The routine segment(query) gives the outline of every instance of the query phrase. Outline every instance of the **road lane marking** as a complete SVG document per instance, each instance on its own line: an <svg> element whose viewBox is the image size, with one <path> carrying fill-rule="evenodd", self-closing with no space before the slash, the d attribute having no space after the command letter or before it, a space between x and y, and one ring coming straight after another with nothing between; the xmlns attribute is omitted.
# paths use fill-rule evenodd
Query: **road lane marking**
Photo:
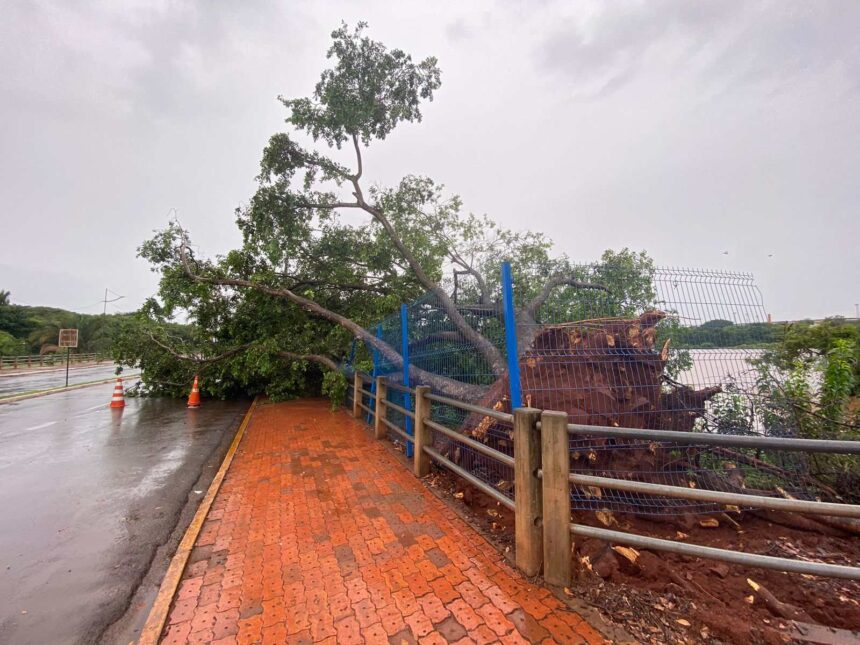
<svg viewBox="0 0 860 645"><path fill-rule="evenodd" d="M52 421L45 423L25 429L25 432L30 431L32 431L42 429L53 425L57 423L57 421Z"/></svg>
<svg viewBox="0 0 860 645"><path fill-rule="evenodd" d="M84 416L91 412L96 410L108 408L109 403L103 403L98 405L83 409L73 416L78 417Z"/></svg>

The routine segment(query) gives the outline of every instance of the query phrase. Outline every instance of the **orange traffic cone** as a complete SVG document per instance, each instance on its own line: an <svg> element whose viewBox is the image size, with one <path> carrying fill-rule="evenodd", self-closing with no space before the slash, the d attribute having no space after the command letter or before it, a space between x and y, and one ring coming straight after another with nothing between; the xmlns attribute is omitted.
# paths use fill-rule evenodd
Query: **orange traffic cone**
<svg viewBox="0 0 860 645"><path fill-rule="evenodd" d="M120 408L120 409L125 407L124 394L122 382L122 378L118 377L109 406L111 408Z"/></svg>
<svg viewBox="0 0 860 645"><path fill-rule="evenodd" d="M196 408L200 407L201 401L199 389L198 384L198 378L195 374L193 385L188 399L187 406L189 408Z"/></svg>

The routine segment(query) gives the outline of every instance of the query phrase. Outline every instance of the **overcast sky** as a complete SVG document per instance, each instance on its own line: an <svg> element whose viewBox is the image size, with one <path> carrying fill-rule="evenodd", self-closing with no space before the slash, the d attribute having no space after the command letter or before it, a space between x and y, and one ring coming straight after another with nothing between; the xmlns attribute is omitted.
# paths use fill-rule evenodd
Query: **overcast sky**
<svg viewBox="0 0 860 645"><path fill-rule="evenodd" d="M156 277L136 255L137 246L166 222L173 207L205 254L222 253L238 243L233 211L253 194L261 151L270 135L284 128L285 110L275 97L309 96L324 64L330 33L342 21L368 20L372 37L421 57L438 56L444 83L419 124L404 126L366 155L365 177L389 185L408 172L429 175L463 197L467 210L488 214L510 228L543 230L573 259L592 260L606 248L646 249L659 264L753 271L774 319L853 314L860 297L860 208L860 2L703 2L346 2L16 2L4 2L0 33L0 289L11 289L13 302L60 306L90 313L100 312L104 287L127 297L115 304L128 311L156 290Z"/></svg>

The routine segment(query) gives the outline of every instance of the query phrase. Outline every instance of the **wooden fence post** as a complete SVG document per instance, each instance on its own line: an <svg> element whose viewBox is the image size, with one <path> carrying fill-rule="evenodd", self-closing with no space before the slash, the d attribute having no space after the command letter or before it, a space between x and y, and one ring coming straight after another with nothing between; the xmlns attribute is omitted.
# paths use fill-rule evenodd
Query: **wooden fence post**
<svg viewBox="0 0 860 645"><path fill-rule="evenodd" d="M569 586L571 581L571 544L570 525L571 517L569 471L570 454L567 427L568 417L566 412L543 411L541 417L543 524L543 543L544 579L548 584L560 586Z"/></svg>
<svg viewBox="0 0 860 645"><path fill-rule="evenodd" d="M542 506L542 484L537 474L541 464L542 450L539 431L536 424L541 412L533 408L516 408L514 412L513 428L514 438L515 533L516 566L528 576L534 576L540 573L543 555L541 516L543 511Z"/></svg>
<svg viewBox="0 0 860 645"><path fill-rule="evenodd" d="M358 371L354 372L353 395L353 416L356 418L360 418L361 414L361 409L358 403L362 402L363 382L361 377Z"/></svg>
<svg viewBox="0 0 860 645"><path fill-rule="evenodd" d="M430 456L424 452L424 446L432 446L432 429L424 422L429 418L431 401L425 397L431 392L430 386L417 386L415 390L413 463L414 467L414 474L418 477L423 477L429 474L432 460Z"/></svg>
<svg viewBox="0 0 860 645"><path fill-rule="evenodd" d="M387 398L387 378L382 376L377 376L376 383L376 397L374 431L374 435L376 439L385 439L387 432L387 427L382 420L387 418L387 408L386 404Z"/></svg>

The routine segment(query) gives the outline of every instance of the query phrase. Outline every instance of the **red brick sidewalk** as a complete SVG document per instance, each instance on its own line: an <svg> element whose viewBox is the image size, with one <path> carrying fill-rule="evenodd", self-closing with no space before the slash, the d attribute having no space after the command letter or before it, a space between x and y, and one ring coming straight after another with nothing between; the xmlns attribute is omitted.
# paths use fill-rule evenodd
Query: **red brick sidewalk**
<svg viewBox="0 0 860 645"><path fill-rule="evenodd" d="M260 406L255 412L198 539L173 604L162 643L447 643L604 642L598 633L544 589L527 584L488 542L423 486L365 427L341 412L331 413L327 401L303 401Z"/></svg>

